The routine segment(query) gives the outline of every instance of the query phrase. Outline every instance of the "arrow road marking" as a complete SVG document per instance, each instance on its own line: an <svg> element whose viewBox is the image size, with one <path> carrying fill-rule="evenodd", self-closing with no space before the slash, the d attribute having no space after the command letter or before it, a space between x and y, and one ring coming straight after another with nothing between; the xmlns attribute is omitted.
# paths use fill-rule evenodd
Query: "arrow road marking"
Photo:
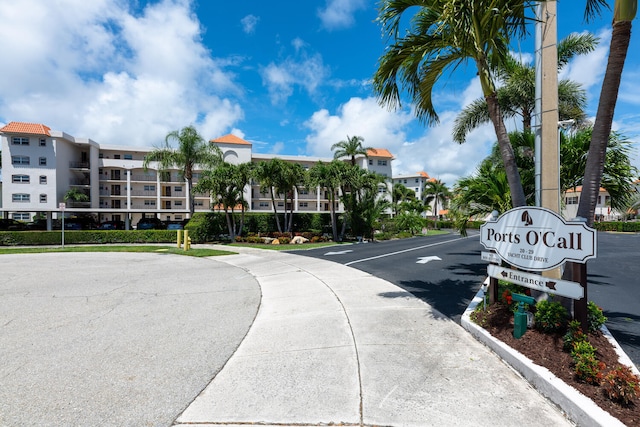
<svg viewBox="0 0 640 427"><path fill-rule="evenodd" d="M323 255L329 256L327 255L341 255L352 252L352 250L344 250L342 251L328 252Z"/></svg>
<svg viewBox="0 0 640 427"><path fill-rule="evenodd" d="M415 263L421 264L425 264L431 261L438 260L443 260L437 256L429 256L427 257L418 257L418 261Z"/></svg>

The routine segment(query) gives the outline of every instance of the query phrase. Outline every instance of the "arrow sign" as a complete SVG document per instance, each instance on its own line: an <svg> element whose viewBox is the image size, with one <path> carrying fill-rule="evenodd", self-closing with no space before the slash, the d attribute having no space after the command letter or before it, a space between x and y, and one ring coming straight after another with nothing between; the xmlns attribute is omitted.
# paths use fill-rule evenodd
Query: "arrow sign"
<svg viewBox="0 0 640 427"><path fill-rule="evenodd" d="M533 289L574 299L581 299L584 295L584 290L580 283L551 278L497 266L493 264L488 264L487 271L489 276Z"/></svg>
<svg viewBox="0 0 640 427"><path fill-rule="evenodd" d="M421 264L425 264L431 261L436 260L440 260L442 259L437 256L430 256L426 257L419 257L417 262L415 263Z"/></svg>
<svg viewBox="0 0 640 427"><path fill-rule="evenodd" d="M343 251L328 252L323 255L329 256L332 255L341 255L352 252L352 250L345 250Z"/></svg>

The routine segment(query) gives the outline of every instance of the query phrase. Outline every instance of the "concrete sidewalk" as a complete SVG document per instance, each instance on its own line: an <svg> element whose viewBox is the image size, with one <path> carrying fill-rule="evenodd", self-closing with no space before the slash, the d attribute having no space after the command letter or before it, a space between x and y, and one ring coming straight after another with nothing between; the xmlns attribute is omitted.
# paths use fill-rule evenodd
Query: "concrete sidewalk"
<svg viewBox="0 0 640 427"><path fill-rule="evenodd" d="M508 426L572 425L557 408L544 398L499 358L459 326L407 292L387 282L355 269L330 262L278 252L239 248L240 254L215 259L243 269L256 278L262 290L262 300L257 317L239 348L209 385L177 419L175 425L299 425L468 426Z"/></svg>

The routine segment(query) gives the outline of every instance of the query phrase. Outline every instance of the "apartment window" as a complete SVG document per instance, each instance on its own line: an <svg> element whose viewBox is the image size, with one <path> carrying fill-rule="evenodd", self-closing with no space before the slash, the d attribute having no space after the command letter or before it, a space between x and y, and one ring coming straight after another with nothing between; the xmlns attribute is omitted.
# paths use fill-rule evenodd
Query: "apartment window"
<svg viewBox="0 0 640 427"><path fill-rule="evenodd" d="M39 146L44 147L46 146L46 139L43 138L39 140Z"/></svg>
<svg viewBox="0 0 640 427"><path fill-rule="evenodd" d="M387 160L378 160L377 164L379 165L377 166L387 166Z"/></svg>
<svg viewBox="0 0 640 427"><path fill-rule="evenodd" d="M379 187L378 190L379 193L386 193L386 189L387 191L386 187Z"/></svg>
<svg viewBox="0 0 640 427"><path fill-rule="evenodd" d="M278 202L277 206L280 207L284 207L284 202Z"/></svg>
<svg viewBox="0 0 640 427"><path fill-rule="evenodd" d="M307 189L301 189L299 192L300 195L308 195L309 193Z"/></svg>
<svg viewBox="0 0 640 427"><path fill-rule="evenodd" d="M28 183L30 182L30 178L29 175L12 175L12 182L15 183Z"/></svg>
<svg viewBox="0 0 640 427"><path fill-rule="evenodd" d="M104 158L104 154L103 153L99 153L99 159L103 159Z"/></svg>
<svg viewBox="0 0 640 427"><path fill-rule="evenodd" d="M182 206L183 204L183 202L181 201L175 201L174 204L174 206Z"/></svg>
<svg viewBox="0 0 640 427"><path fill-rule="evenodd" d="M414 191L417 193L419 190L418 186L417 188L416 186Z"/></svg>
<svg viewBox="0 0 640 427"><path fill-rule="evenodd" d="M371 159L369 159L369 165L373 165L373 160Z"/></svg>
<svg viewBox="0 0 640 427"><path fill-rule="evenodd" d="M175 215L174 218L176 220L182 220L182 215Z"/></svg>
<svg viewBox="0 0 640 427"><path fill-rule="evenodd" d="M13 194L12 195L12 202L30 202L30 196L29 194L21 193L15 193Z"/></svg>
<svg viewBox="0 0 640 427"><path fill-rule="evenodd" d="M308 202L300 202L299 205L299 207L303 208L307 208L308 206Z"/></svg>
<svg viewBox="0 0 640 427"><path fill-rule="evenodd" d="M124 159L127 160L132 160L132 154L124 154Z"/></svg>
<svg viewBox="0 0 640 427"><path fill-rule="evenodd" d="M182 192L182 187L180 186L175 186L174 189L175 192Z"/></svg>
<svg viewBox="0 0 640 427"><path fill-rule="evenodd" d="M260 208L267 208L269 207L269 203L267 202L260 202L259 205Z"/></svg>
<svg viewBox="0 0 640 427"><path fill-rule="evenodd" d="M403 182L405 184L407 184L407 179L404 179Z"/></svg>
<svg viewBox="0 0 640 427"><path fill-rule="evenodd" d="M144 191L155 191L155 185L144 185Z"/></svg>
<svg viewBox="0 0 640 427"><path fill-rule="evenodd" d="M15 145L29 145L29 138L25 137L13 137L12 140L12 144Z"/></svg>
<svg viewBox="0 0 640 427"><path fill-rule="evenodd" d="M568 205L573 205L578 204L578 196L572 196L570 197L566 197L565 202Z"/></svg>
<svg viewBox="0 0 640 427"><path fill-rule="evenodd" d="M119 154L114 154L114 159L120 159L121 157L121 155Z"/></svg>
<svg viewBox="0 0 640 427"><path fill-rule="evenodd" d="M47 164L47 158L45 157L40 157L39 160L39 165L42 166L46 166Z"/></svg>
<svg viewBox="0 0 640 427"><path fill-rule="evenodd" d="M155 206L156 204L157 203L153 200L145 200L144 203L145 206Z"/></svg>
<svg viewBox="0 0 640 427"><path fill-rule="evenodd" d="M30 158L27 156L12 156L12 164L15 165L29 165L30 163Z"/></svg>
<svg viewBox="0 0 640 427"><path fill-rule="evenodd" d="M417 177L415 180L415 183L418 183L419 181L419 180Z"/></svg>
<svg viewBox="0 0 640 427"><path fill-rule="evenodd" d="M29 221L30 219L30 214L28 213L14 213L13 212L12 217L14 220L23 221Z"/></svg>
<svg viewBox="0 0 640 427"><path fill-rule="evenodd" d="M47 184L47 176L43 175L42 174L39 178L39 183L42 184Z"/></svg>
<svg viewBox="0 0 640 427"><path fill-rule="evenodd" d="M204 206L204 202L201 200L195 200L194 202L194 206L198 207L202 207Z"/></svg>
<svg viewBox="0 0 640 427"><path fill-rule="evenodd" d="M40 199L40 203L46 203L47 201L47 194L40 194L39 199Z"/></svg>

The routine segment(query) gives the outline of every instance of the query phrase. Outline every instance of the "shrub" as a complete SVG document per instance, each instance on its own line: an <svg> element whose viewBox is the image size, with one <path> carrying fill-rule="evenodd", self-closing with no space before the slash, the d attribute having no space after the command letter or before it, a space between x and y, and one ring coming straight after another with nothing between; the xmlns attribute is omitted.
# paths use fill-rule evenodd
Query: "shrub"
<svg viewBox="0 0 640 427"><path fill-rule="evenodd" d="M587 335L583 333L579 321L575 320L569 323L568 329L567 333L563 336L563 349L568 352L572 351L576 343L587 342Z"/></svg>
<svg viewBox="0 0 640 427"><path fill-rule="evenodd" d="M618 366L617 368L609 372L605 377L602 383L603 391L606 397L611 400L628 407L638 395L640 391L640 378L633 374L630 368L625 366Z"/></svg>
<svg viewBox="0 0 640 427"><path fill-rule="evenodd" d="M535 321L536 328L537 328L544 332L551 333L560 332L566 327L568 319L568 313L565 307L559 302L547 300L543 300L536 304Z"/></svg>
<svg viewBox="0 0 640 427"><path fill-rule="evenodd" d="M607 320L603 313L601 308L596 305L593 301L589 301L587 305L587 318L589 330L590 333L594 333L598 331L604 325Z"/></svg>
<svg viewBox="0 0 640 427"><path fill-rule="evenodd" d="M597 360L594 354L584 353L578 353L575 358L574 356L575 368L574 368L577 379L584 382L595 385L599 385L602 380L602 370L606 367L604 363Z"/></svg>

